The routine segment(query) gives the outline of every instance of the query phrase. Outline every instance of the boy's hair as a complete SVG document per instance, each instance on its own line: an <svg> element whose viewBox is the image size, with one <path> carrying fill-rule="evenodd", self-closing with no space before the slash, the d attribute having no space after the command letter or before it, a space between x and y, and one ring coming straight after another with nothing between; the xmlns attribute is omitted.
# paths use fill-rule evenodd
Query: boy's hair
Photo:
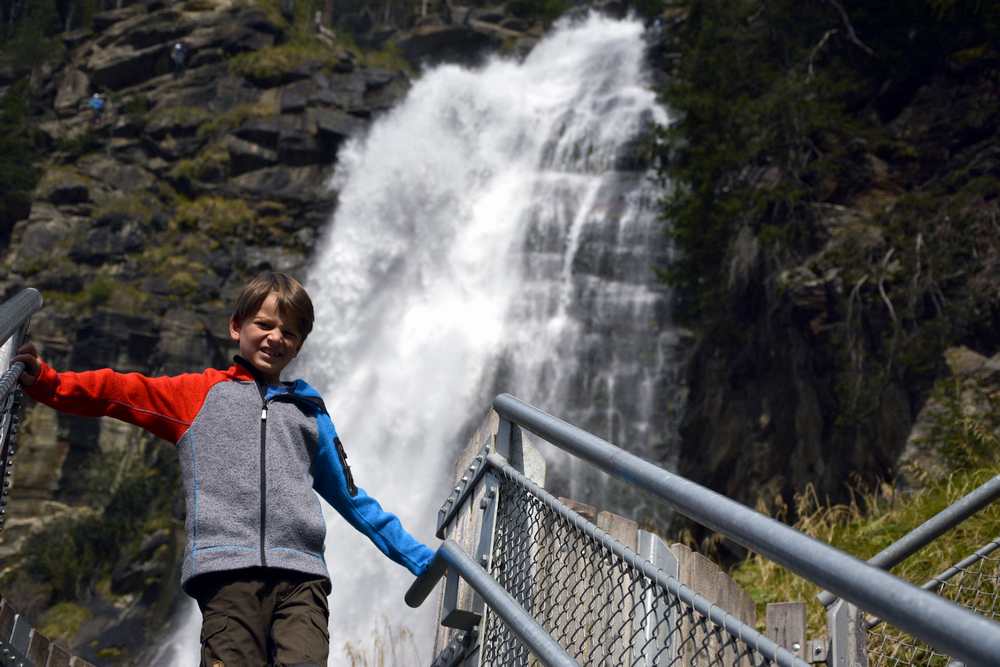
<svg viewBox="0 0 1000 667"><path fill-rule="evenodd" d="M237 299L232 318L238 324L242 324L246 319L255 315L270 293L275 293L278 310L282 315L290 317L297 323L303 343L312 329L314 318L314 311L312 302L307 292L300 282L287 274L276 272L264 272L253 278L243 289Z"/></svg>

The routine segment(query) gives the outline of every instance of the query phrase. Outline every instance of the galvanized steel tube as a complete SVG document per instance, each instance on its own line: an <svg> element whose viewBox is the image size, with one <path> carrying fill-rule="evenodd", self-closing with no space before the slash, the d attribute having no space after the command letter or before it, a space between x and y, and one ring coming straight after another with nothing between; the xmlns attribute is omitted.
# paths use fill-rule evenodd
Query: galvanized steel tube
<svg viewBox="0 0 1000 667"><path fill-rule="evenodd" d="M19 330L32 314L41 308L43 301L40 292L33 288L26 288L2 304L0 304L0 344L5 343L13 334Z"/></svg>
<svg viewBox="0 0 1000 667"><path fill-rule="evenodd" d="M454 569L483 599L487 604L522 641L544 665L554 667L579 667L578 663L532 618L509 593L505 590L455 542L449 539L441 544L430 569L413 584L405 597L409 606L419 606L427 596L444 572L439 561Z"/></svg>
<svg viewBox="0 0 1000 667"><path fill-rule="evenodd" d="M960 659L968 665L987 667L995 664L1000 653L1000 625L906 582L682 477L668 472L581 429L549 415L507 394L503 394L494 399L494 408L503 416L561 448L632 484L664 499L683 514L782 565L869 612L875 614L951 656Z"/></svg>

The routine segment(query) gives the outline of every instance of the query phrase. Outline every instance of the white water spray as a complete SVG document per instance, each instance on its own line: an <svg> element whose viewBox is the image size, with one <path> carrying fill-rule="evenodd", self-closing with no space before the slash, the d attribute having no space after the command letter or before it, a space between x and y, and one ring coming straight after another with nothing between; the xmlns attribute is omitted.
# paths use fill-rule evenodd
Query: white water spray
<svg viewBox="0 0 1000 667"><path fill-rule="evenodd" d="M642 454L664 445L664 395L674 337L666 325L666 295L653 278L654 250L663 246L655 213L656 191L642 173L627 168L640 132L668 121L643 77L642 25L593 15L582 21L562 24L521 63L497 58L476 71L445 65L425 73L400 105L374 123L366 137L350 141L340 152L334 185L340 194L338 207L306 282L316 307L316 326L290 375L304 377L321 391L344 443L356 482L400 518L413 535L433 546L437 509L449 492L451 469L465 428L485 415L493 391L505 390ZM385 665L429 665L435 624L433 599L417 612L406 608L402 596L413 579L329 509L326 559L332 575L330 665L377 662L380 644ZM568 468L550 475L564 493L630 515L620 504L593 498L602 486Z"/></svg>

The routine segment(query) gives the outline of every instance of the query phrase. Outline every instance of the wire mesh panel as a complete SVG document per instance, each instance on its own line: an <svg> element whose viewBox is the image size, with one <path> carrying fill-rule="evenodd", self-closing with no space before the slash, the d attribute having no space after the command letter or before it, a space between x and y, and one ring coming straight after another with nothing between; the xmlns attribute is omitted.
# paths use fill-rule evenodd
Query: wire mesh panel
<svg viewBox="0 0 1000 667"><path fill-rule="evenodd" d="M503 470L498 472L500 485L496 532L489 567L490 573L555 640L582 665L650 667L664 665L751 667L771 664L759 649L680 600L673 592L578 525L583 520L537 496ZM502 621L487 609L484 621L482 666L532 666L540 664Z"/></svg>
<svg viewBox="0 0 1000 667"><path fill-rule="evenodd" d="M941 582L937 593L979 614L991 619L1000 619L1000 551L1000 538L997 538L937 578ZM868 651L870 667L890 667L916 665L922 666L945 667L951 663L952 659L917 639L886 623L880 622L868 630Z"/></svg>

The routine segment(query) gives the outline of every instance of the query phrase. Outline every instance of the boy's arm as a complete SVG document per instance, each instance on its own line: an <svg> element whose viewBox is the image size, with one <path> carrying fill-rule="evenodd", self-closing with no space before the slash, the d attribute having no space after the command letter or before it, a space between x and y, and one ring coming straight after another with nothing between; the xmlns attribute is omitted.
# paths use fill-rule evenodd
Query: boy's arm
<svg viewBox="0 0 1000 667"><path fill-rule="evenodd" d="M406 568L417 577L428 568L434 554L431 549L417 540L405 530L396 516L384 510L377 501L359 487L352 496L348 477L335 445L336 433L329 415L321 411L317 416L319 431L319 445L314 467L315 488L348 522L365 535L388 557Z"/></svg>
<svg viewBox="0 0 1000 667"><path fill-rule="evenodd" d="M176 443L191 424L201 405L210 383L205 374L187 374L170 377L149 377L136 373L119 373L109 369L81 372L57 372L36 356L37 374L26 367L25 392L34 399L60 411L81 416L110 416L139 426L163 439Z"/></svg>

